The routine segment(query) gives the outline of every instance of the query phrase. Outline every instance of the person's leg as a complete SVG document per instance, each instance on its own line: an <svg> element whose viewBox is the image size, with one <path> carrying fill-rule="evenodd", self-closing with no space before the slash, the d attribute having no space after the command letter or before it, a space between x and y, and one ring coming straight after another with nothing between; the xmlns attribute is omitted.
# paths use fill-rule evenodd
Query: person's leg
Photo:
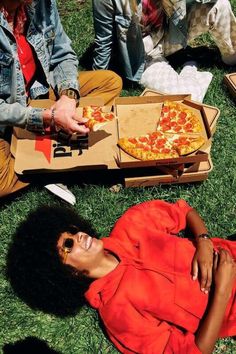
<svg viewBox="0 0 236 354"><path fill-rule="evenodd" d="M119 97L122 87L122 79L117 74L112 71L108 70L98 70L94 71L83 71L79 72L78 78L80 85L80 91L81 97L87 96L90 97L101 97L104 101L104 105L112 105L114 98Z"/></svg>
<svg viewBox="0 0 236 354"><path fill-rule="evenodd" d="M188 15L188 43L203 33L209 32L214 40L221 53L222 59L225 63L231 65L236 64L236 20L231 8L231 6L228 0L221 0L216 3L215 7L216 15L215 20L208 24L207 18L209 11L211 11L214 4L196 4L192 6L190 11Z"/></svg>
<svg viewBox="0 0 236 354"><path fill-rule="evenodd" d="M6 140L2 139L0 139L0 162L1 160L0 169L0 197L2 197L17 191L27 186L29 184L20 181L15 173L14 168L14 159L11 154L10 151L10 145Z"/></svg>

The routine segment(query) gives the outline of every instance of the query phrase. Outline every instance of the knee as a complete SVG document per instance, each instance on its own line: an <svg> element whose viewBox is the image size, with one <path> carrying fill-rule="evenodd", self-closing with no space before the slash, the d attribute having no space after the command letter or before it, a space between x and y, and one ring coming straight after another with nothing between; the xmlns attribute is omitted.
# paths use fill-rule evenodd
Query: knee
<svg viewBox="0 0 236 354"><path fill-rule="evenodd" d="M223 55L222 57L222 61L227 65L231 66L236 65L236 53L229 55Z"/></svg>
<svg viewBox="0 0 236 354"><path fill-rule="evenodd" d="M121 77L113 71L109 70L104 70L104 74L106 75L107 79L107 80L110 84L111 85L111 89L118 90L116 91L121 91L123 86L123 82Z"/></svg>

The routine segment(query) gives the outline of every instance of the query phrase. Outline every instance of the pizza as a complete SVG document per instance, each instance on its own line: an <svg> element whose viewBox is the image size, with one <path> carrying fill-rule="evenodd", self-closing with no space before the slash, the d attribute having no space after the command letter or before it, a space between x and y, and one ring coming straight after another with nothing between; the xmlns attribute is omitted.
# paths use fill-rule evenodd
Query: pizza
<svg viewBox="0 0 236 354"><path fill-rule="evenodd" d="M160 120L158 123L157 129L163 132L170 133L185 133L189 134L192 133L203 133L201 124L197 116L189 109L181 103L169 101L165 101L162 108Z"/></svg>
<svg viewBox="0 0 236 354"><path fill-rule="evenodd" d="M125 152L134 157L140 160L146 161L149 160L153 160L178 157L179 155L175 149L173 148L173 144L171 144L166 136L161 132L152 132L154 133L149 133L145 135L142 135L138 137L126 138L121 138L118 140L118 144Z"/></svg>
<svg viewBox="0 0 236 354"><path fill-rule="evenodd" d="M114 113L110 112L103 112L102 107L96 106L87 106L83 107L83 118L87 118L88 120L89 121L85 122L85 126L89 128L92 131L96 131L105 125L110 121L114 119L115 117Z"/></svg>
<svg viewBox="0 0 236 354"><path fill-rule="evenodd" d="M192 153L200 148L204 144L205 140L202 136L183 135L177 134L173 135L165 134L159 131L151 133L137 137L125 138L121 138L118 140L118 144L125 152L134 157L140 160L146 161L151 160L163 159L168 158L174 158L186 155Z"/></svg>
<svg viewBox="0 0 236 354"><path fill-rule="evenodd" d="M174 158L190 154L199 149L205 142L203 135L202 125L198 117L191 110L181 103L169 101L164 101L161 112L161 116L157 126L157 131L136 137L126 137L118 139L118 146L130 155L140 160L153 160L169 158Z"/></svg>
<svg viewBox="0 0 236 354"><path fill-rule="evenodd" d="M173 148L176 149L176 150L180 156L186 155L192 153L197 150L205 143L205 139L201 136L183 135L174 135L171 137L171 141L173 145Z"/></svg>

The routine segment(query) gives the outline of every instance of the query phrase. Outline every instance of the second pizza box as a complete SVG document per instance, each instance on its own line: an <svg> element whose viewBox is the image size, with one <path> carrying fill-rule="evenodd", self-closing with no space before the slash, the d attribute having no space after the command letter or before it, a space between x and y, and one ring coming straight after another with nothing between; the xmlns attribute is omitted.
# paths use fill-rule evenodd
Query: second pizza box
<svg viewBox="0 0 236 354"><path fill-rule="evenodd" d="M162 159L149 161L141 161L134 158L119 148L118 162L119 168L151 167L153 166L160 167L167 167L171 169L172 166L181 165L181 169L183 169L183 165L186 165L208 161L212 139L215 129L216 121L219 115L219 110L214 107L206 106L202 104L191 101L187 95L161 95L155 96L146 94L140 97L124 97L116 99L115 104L115 111L118 118L118 138L131 137L137 137L155 131L160 118L161 110L164 100L180 102L194 113L198 117L202 127L203 135L205 142L203 146L195 152L188 155L175 158Z"/></svg>

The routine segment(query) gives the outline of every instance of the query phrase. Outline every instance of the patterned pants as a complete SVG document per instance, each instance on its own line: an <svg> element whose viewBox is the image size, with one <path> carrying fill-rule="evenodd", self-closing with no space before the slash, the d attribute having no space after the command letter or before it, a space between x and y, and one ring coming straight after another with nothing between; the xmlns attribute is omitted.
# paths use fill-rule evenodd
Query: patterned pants
<svg viewBox="0 0 236 354"><path fill-rule="evenodd" d="M188 14L188 35L187 42L190 42L201 34L209 32L214 40L221 53L222 56L228 56L236 53L236 19L232 11L231 5L228 0L222 1L218 0L216 4L199 4L197 3L192 6L190 11ZM171 44L169 41L169 35L167 32L164 36L164 40L163 47L164 55L167 56L181 49L183 45L177 44ZM214 5L217 12L217 16L215 21L209 25L207 23L207 16L209 12L213 7Z"/></svg>

